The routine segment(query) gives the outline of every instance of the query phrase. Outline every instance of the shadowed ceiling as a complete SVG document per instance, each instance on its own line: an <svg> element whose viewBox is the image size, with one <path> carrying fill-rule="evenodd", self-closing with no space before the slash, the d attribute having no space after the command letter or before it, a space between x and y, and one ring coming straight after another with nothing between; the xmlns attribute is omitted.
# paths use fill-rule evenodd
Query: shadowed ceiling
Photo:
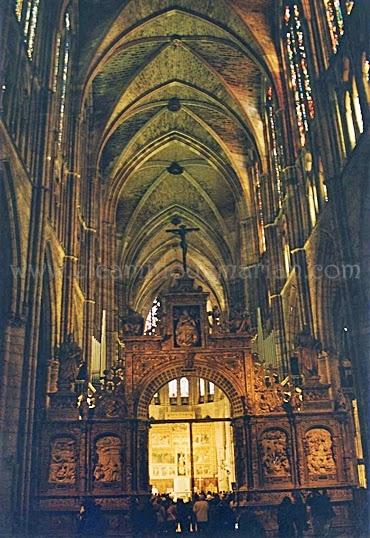
<svg viewBox="0 0 370 538"><path fill-rule="evenodd" d="M157 293L181 267L181 255L177 239L167 232L174 217L180 218L182 223L200 230L189 235L189 270L222 308L229 302L229 283L222 268L240 263L240 223L253 215L254 207L247 169L252 150L264 167L266 157L263 124L263 99L266 83L280 84L274 77L278 64L272 33L275 1L271 0L208 0L119 0L80 0L81 33L83 41L80 70L85 97L93 100L98 167L105 190L107 215L114 215L117 235L116 250L118 263L123 267L132 267L123 286L126 303L139 310L146 311Z"/></svg>

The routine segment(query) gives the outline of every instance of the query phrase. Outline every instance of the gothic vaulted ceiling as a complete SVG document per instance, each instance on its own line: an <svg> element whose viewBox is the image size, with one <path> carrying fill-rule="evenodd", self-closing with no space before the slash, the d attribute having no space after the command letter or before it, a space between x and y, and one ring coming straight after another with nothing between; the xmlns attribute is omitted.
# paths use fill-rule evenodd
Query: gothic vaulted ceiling
<svg viewBox="0 0 370 538"><path fill-rule="evenodd" d="M247 166L252 151L257 154L263 167L266 158L263 125L263 94L266 82L280 86L275 76L278 66L271 30L273 26L274 0L176 0L98 0L80 0L82 49L80 70L85 99L93 100L98 170L105 189L107 218L115 219L117 235L117 260L123 266L134 268L124 285L127 303L140 310L147 308L156 293L168 280L170 274L180 268L180 253L177 239L167 232L174 217L180 218L182 223L200 230L189 235L189 268L222 308L228 302L228 282L220 268L240 263L239 224L253 213Z"/></svg>

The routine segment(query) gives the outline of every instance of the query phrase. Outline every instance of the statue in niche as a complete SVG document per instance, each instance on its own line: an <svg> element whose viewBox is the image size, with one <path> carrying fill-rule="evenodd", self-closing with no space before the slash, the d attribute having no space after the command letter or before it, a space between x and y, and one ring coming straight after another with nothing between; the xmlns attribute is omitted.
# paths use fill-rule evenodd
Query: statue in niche
<svg viewBox="0 0 370 538"><path fill-rule="evenodd" d="M97 440L96 445L97 462L94 469L93 473L95 481L102 484L120 482L122 477L121 454L121 443L120 439L114 436L105 436Z"/></svg>
<svg viewBox="0 0 370 538"><path fill-rule="evenodd" d="M331 434L328 430L321 428L316 428L308 431L305 437L306 458L308 471L310 475L328 475L336 473L336 464L334 459Z"/></svg>
<svg viewBox="0 0 370 538"><path fill-rule="evenodd" d="M56 348L55 355L59 362L58 385L59 390L72 390L81 366L83 362L82 357L82 350L74 340L73 332L67 335L65 342L63 342Z"/></svg>
<svg viewBox="0 0 370 538"><path fill-rule="evenodd" d="M287 450L287 436L285 432L281 430L270 430L263 433L260 440L261 459L264 476L270 478L285 478L290 476L290 465Z"/></svg>
<svg viewBox="0 0 370 538"><path fill-rule="evenodd" d="M309 327L305 326L303 330L296 335L294 343L301 373L307 378L318 376L318 356L322 349L321 343L313 336L311 335Z"/></svg>
<svg viewBox="0 0 370 538"><path fill-rule="evenodd" d="M53 440L51 447L48 482L51 484L68 485L73 485L76 481L76 468L77 464L76 449L76 444L75 440L69 437L60 437Z"/></svg>
<svg viewBox="0 0 370 538"><path fill-rule="evenodd" d="M228 326L228 331L233 334L249 334L251 330L251 320L248 310L243 311L237 308L235 308L230 311L229 320L227 324Z"/></svg>
<svg viewBox="0 0 370 538"><path fill-rule="evenodd" d="M186 307L184 308L179 316L176 324L175 333L175 342L176 346L181 347L195 347L199 345L200 341L200 336L196 320L194 318Z"/></svg>
<svg viewBox="0 0 370 538"><path fill-rule="evenodd" d="M347 400L342 390L340 389L338 389L337 394L335 400L335 406L336 410L345 411L348 409L347 404Z"/></svg>
<svg viewBox="0 0 370 538"><path fill-rule="evenodd" d="M212 310L207 312L209 323L210 330L213 335L221 334L225 332L225 327L224 327L221 319L222 315L222 314L218 306L213 306Z"/></svg>
<svg viewBox="0 0 370 538"><path fill-rule="evenodd" d="M178 476L186 476L186 461L184 453L178 453L177 456L177 472Z"/></svg>

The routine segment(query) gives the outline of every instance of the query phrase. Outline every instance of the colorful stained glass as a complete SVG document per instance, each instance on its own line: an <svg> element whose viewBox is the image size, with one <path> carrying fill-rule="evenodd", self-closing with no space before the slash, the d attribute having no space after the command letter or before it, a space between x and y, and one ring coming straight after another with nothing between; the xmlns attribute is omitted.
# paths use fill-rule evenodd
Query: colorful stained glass
<svg viewBox="0 0 370 538"><path fill-rule="evenodd" d="M53 87L53 91L56 92L58 84L59 65L60 59L60 57L61 35L58 33L56 41L55 57L54 62L54 68Z"/></svg>
<svg viewBox="0 0 370 538"><path fill-rule="evenodd" d="M309 129L309 120L314 118L315 114L315 108L312 93L304 35L298 4L286 5L284 12L285 32L285 39L290 75L290 84L294 97L297 122L301 145L304 146L306 142L306 134Z"/></svg>
<svg viewBox="0 0 370 538"><path fill-rule="evenodd" d="M336 53L338 48L339 43L341 38L344 33L344 23L342 9L339 0L325 0L326 15L328 24L332 47L334 53Z"/></svg>
<svg viewBox="0 0 370 538"><path fill-rule="evenodd" d="M15 13L18 21L21 21L23 4L23 0L16 0L15 5Z"/></svg>
<svg viewBox="0 0 370 538"><path fill-rule="evenodd" d="M355 2L354 0L347 0L345 3L346 7L346 11L347 15L350 15L354 6Z"/></svg>
<svg viewBox="0 0 370 538"><path fill-rule="evenodd" d="M58 144L60 145L62 141L64 128L64 120L66 103L67 91L67 84L69 72L70 56L70 29L71 27L70 16L67 11L65 16L64 33L64 39L62 56L61 81L61 87L59 103L59 113L58 136Z"/></svg>
<svg viewBox="0 0 370 538"><path fill-rule="evenodd" d="M272 160L272 165L274 170L276 187L279 207L282 205L283 193L282 175L283 159L283 150L281 132L279 124L276 120L276 114L274 104L272 87L268 87L266 94L266 106L270 145Z"/></svg>

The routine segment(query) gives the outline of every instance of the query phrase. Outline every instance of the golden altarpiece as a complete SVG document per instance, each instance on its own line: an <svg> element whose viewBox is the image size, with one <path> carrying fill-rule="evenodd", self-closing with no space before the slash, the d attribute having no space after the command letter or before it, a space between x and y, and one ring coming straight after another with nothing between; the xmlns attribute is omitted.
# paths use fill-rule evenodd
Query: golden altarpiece
<svg viewBox="0 0 370 538"><path fill-rule="evenodd" d="M276 506L287 493L297 489L305 492L312 488L328 488L339 521L345 526L349 520L353 488L356 484L353 424L344 394L332 388L333 364L329 366L326 354L320 354L317 341L304 330L297 340L296 352L301 376L281 378L264 364L263 358L253 353L253 334L246 316L231 316L227 322L210 324L207 309L207 295L185 274L162 298L160 321L155 335L144 336L141 317L133 316L124 322L122 337L125 343L118 364L106 372L94 394L85 390L78 390L79 353L72 337L60 347L50 382L55 390L50 393L50 404L41 442L39 456L40 466L38 494L34 501L34 519L37 523L39 535L73 535L81 500L92 496L103 508L111 536L130 536L132 503L134 498L151 494L148 468L149 406L155 394L172 380L183 377L203 379L213 383L223 391L230 403L235 466L235 489L240 506L253 506L265 527L272 534L277 527Z"/></svg>

